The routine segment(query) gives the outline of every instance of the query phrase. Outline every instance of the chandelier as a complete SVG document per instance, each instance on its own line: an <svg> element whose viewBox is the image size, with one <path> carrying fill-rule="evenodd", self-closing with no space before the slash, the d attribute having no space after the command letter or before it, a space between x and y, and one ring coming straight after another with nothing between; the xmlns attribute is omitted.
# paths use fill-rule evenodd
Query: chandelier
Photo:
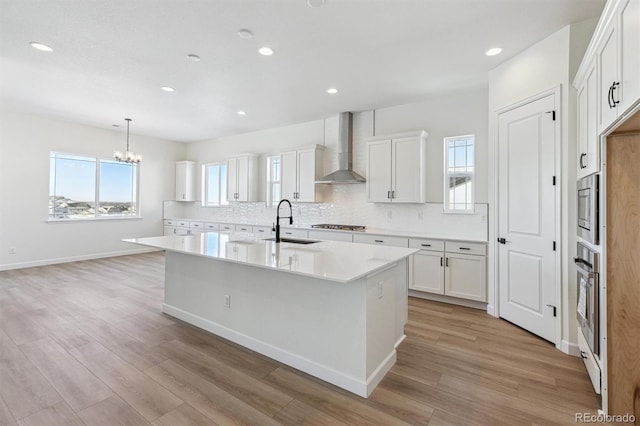
<svg viewBox="0 0 640 426"><path fill-rule="evenodd" d="M125 118L125 121L127 121L127 139L126 152L124 153L121 151L114 151L114 159L120 162L133 163L140 163L142 160L142 155L133 153L129 149L129 132L130 122L133 120L129 118Z"/></svg>

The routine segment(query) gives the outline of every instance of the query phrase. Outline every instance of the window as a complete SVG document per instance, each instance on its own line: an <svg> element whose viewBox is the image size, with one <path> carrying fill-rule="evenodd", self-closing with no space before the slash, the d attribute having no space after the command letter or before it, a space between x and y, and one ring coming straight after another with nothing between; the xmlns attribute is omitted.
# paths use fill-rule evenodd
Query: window
<svg viewBox="0 0 640 426"><path fill-rule="evenodd" d="M272 206L276 206L281 199L281 156L273 156L267 157L267 205Z"/></svg>
<svg viewBox="0 0 640 426"><path fill-rule="evenodd" d="M227 166L226 162L206 164L203 167L203 198L202 196L203 206L215 206L228 205L227 194Z"/></svg>
<svg viewBox="0 0 640 426"><path fill-rule="evenodd" d="M49 214L49 220L70 219L90 219L110 217L139 217L138 200L138 165L94 158L51 152L50 157Z"/></svg>
<svg viewBox="0 0 640 426"><path fill-rule="evenodd" d="M444 179L444 194L445 204L444 211L452 213L468 213L474 211L474 184L475 158L474 160L475 139L475 135L467 135L463 136L449 137L444 139L445 146L444 165L445 174Z"/></svg>

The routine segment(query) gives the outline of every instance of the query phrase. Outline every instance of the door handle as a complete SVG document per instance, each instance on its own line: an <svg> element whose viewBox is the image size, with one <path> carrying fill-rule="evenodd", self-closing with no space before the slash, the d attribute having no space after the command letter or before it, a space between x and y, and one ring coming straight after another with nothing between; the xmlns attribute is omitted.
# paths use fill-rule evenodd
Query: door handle
<svg viewBox="0 0 640 426"><path fill-rule="evenodd" d="M617 82L614 82L611 87L611 104L612 104L611 108L613 108L617 106L617 103L618 105L620 101L619 100L615 100L614 93L614 92L619 85L621 83Z"/></svg>
<svg viewBox="0 0 640 426"><path fill-rule="evenodd" d="M505 244L509 242L509 240L508 242L505 238L499 237L501 238L497 238L497 242L499 242L501 244Z"/></svg>
<svg viewBox="0 0 640 426"><path fill-rule="evenodd" d="M582 153L579 160L580 168L582 169L587 167L587 165L583 163L583 159L587 157L587 155L586 153Z"/></svg>

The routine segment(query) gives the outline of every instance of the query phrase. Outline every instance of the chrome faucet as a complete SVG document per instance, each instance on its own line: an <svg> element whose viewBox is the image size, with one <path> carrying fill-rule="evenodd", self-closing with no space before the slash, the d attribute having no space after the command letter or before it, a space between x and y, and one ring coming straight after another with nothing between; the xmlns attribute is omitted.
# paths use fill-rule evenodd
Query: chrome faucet
<svg viewBox="0 0 640 426"><path fill-rule="evenodd" d="M275 237L275 241L276 243L280 243L281 242L280 235L280 226L279 221L281 217L279 214L279 210L282 203L285 202L289 205L290 215L291 216L282 216L282 218L289 218L289 225L293 224L292 209L291 202L287 199L282 199L279 203L277 207L276 219L276 223L273 229L272 230L276 233Z"/></svg>

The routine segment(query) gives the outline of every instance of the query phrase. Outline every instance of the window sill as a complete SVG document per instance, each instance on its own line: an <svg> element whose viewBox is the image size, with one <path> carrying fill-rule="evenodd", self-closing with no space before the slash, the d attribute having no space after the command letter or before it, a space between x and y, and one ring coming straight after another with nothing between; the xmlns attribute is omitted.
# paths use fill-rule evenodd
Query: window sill
<svg viewBox="0 0 640 426"><path fill-rule="evenodd" d="M122 221L141 220L144 218L141 216L135 216L127 217L121 216L119 217L111 217L77 218L48 219L44 222L49 223L83 223L90 222L113 221Z"/></svg>

